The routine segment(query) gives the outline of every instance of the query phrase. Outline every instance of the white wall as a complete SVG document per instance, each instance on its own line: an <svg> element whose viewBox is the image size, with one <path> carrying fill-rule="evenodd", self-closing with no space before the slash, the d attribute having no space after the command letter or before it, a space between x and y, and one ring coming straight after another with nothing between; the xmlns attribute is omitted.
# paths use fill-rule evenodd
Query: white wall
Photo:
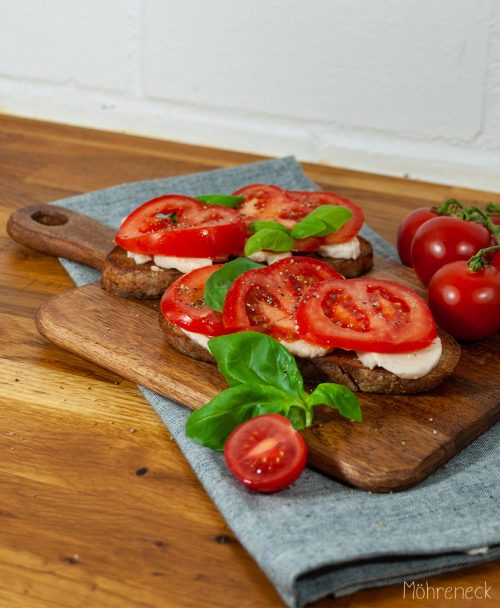
<svg viewBox="0 0 500 608"><path fill-rule="evenodd" d="M499 0L193 0L0 0L0 111L32 117L272 155L294 154L304 160L500 191L500 4Z"/></svg>

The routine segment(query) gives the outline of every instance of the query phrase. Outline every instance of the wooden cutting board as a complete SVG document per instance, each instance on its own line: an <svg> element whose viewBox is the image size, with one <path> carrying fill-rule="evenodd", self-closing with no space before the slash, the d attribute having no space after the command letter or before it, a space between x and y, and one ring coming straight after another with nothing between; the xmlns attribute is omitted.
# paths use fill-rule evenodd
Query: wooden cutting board
<svg viewBox="0 0 500 608"><path fill-rule="evenodd" d="M453 375L429 394L396 396L369 394L358 394L363 412L363 424L350 423L329 408L316 408L315 424L303 432L308 448L310 466L362 489L379 492L395 491L410 487L427 477L500 419L500 340L498 336L477 344L463 345L461 359ZM37 328L43 336L67 350L181 403L191 409L199 408L226 385L214 366L192 360L172 350L165 344L158 326L158 303L122 299L103 291L97 282L54 297L39 309L36 319ZM10 235L18 242L44 252L69 258L101 269L106 254L111 248L113 231L80 214L48 205L37 205L18 210L10 218L7 227ZM413 270L377 258L372 275L399 281L418 289Z"/></svg>

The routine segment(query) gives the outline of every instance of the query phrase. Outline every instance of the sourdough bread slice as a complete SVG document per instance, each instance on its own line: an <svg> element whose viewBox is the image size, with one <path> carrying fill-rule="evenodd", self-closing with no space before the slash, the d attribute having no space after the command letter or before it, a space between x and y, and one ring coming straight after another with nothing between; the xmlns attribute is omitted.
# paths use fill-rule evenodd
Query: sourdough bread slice
<svg viewBox="0 0 500 608"><path fill-rule="evenodd" d="M296 357L297 362L307 384L316 384L324 382L333 382L344 385L356 392L365 392L389 394L409 394L425 392L433 389L452 373L460 357L460 347L452 337L440 330L439 335L442 342L442 356L437 366L423 377L416 379L402 379L391 372L379 367L370 370L362 365L353 351L346 351L338 349L326 356L309 359ZM164 316L160 314L160 326L170 347L187 356L206 363L215 363L215 359L208 350L196 343L190 338L178 327L167 320Z"/></svg>

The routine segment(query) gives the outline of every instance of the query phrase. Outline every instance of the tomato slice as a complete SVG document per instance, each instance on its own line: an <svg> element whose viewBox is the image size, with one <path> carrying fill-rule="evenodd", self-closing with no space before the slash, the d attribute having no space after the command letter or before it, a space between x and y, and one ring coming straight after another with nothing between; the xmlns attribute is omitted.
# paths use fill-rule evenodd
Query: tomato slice
<svg viewBox="0 0 500 608"><path fill-rule="evenodd" d="M218 264L197 269L181 277L168 287L161 300L160 307L162 314L172 323L188 331L213 337L228 333L223 324L222 314L206 306L204 300L204 288L209 277L223 265Z"/></svg>
<svg viewBox="0 0 500 608"><path fill-rule="evenodd" d="M285 191L273 185L254 184L245 187L233 192L234 196L242 196L246 199L237 209L247 224L257 220L272 220L280 222L290 229L312 211L322 205L328 205L343 206L351 210L353 215L341 229L326 237L313 237L305 239L295 239L294 244L294 251L315 251L320 246L326 244L342 243L350 240L357 235L364 222L364 215L361 209L347 198L328 192Z"/></svg>
<svg viewBox="0 0 500 608"><path fill-rule="evenodd" d="M428 346L437 335L436 327L431 313L424 300L410 289L391 281L372 279L353 279L346 281L332 280L324 281L309 291L300 304L296 315L299 333L310 337L316 344L326 347L335 347L343 349L387 353L410 352Z"/></svg>
<svg viewBox="0 0 500 608"><path fill-rule="evenodd" d="M321 205L328 205L341 206L350 210L353 214L351 218L336 232L324 237L324 244L331 244L342 243L350 240L356 236L362 227L365 217L360 207L348 199L331 192L324 192L320 191L314 192L289 191L288 195L293 200L295 205L299 205L299 207L306 210L305 215Z"/></svg>
<svg viewBox="0 0 500 608"><path fill-rule="evenodd" d="M180 257L205 257L213 259L222 259L243 249L247 231L245 223L236 211L230 208L216 205L206 205L189 197L178 195L166 195L144 203L129 215L121 225L115 237L115 242L125 250L135 253L153 255L157 254Z"/></svg>
<svg viewBox="0 0 500 608"><path fill-rule="evenodd" d="M292 484L304 470L307 458L307 448L301 435L293 429L292 425L288 419L278 414L266 414L249 419L236 427L229 436L225 443L224 452L226 462L233 475L249 488L258 492L269 493L278 491Z"/></svg>
<svg viewBox="0 0 500 608"><path fill-rule="evenodd" d="M223 311L224 325L234 331L260 331L282 340L292 341L297 338L295 314L300 299L316 284L327 279L344 279L341 275L324 262L311 258L293 256L278 261L265 268L245 272L236 279L226 295Z"/></svg>

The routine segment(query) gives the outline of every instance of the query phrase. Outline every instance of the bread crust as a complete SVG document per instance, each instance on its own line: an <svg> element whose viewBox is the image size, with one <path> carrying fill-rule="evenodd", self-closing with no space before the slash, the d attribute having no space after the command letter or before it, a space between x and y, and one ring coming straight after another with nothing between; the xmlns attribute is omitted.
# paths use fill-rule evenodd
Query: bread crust
<svg viewBox="0 0 500 608"><path fill-rule="evenodd" d="M117 246L106 257L101 280L102 285L105 290L121 297L144 299L156 299L161 297L169 285L182 275L177 269L160 269L151 262L143 264L137 264L133 259L128 257L125 250Z"/></svg>
<svg viewBox="0 0 500 608"><path fill-rule="evenodd" d="M460 347L452 337L440 330L439 335L442 342L443 353L437 366L423 377L416 379L403 379L384 369L377 367L371 370L363 366L353 351L345 351L338 349L328 356L309 359L296 357L298 365L307 384L318 384L324 382L333 382L344 385L356 392L364 392L388 394L413 394L425 392L433 389L452 373L460 358ZM164 316L160 314L160 326L167 342L173 349L187 356L203 362L215 364L215 359L208 350L197 344L184 334L181 329L167 320Z"/></svg>
<svg viewBox="0 0 500 608"><path fill-rule="evenodd" d="M321 256L317 253L301 253L298 255L319 259L325 262L346 278L354 278L367 273L373 266L373 248L369 241L358 235L360 243L360 254L358 258L354 259L329 258Z"/></svg>

